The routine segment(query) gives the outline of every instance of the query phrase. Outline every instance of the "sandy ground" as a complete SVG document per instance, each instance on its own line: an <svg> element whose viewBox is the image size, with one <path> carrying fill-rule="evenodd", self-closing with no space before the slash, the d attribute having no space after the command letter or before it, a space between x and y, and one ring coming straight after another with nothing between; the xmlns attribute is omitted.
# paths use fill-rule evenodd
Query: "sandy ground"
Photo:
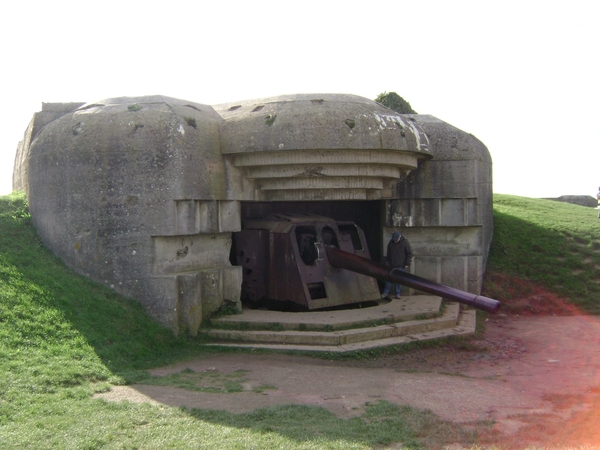
<svg viewBox="0 0 600 450"><path fill-rule="evenodd" d="M189 369L195 372L214 372L225 375L244 370L243 392L225 394L196 392L173 387L142 385L116 387L100 396L108 400L161 403L165 405L224 410L237 413L277 404L300 404L319 405L342 417L360 416L366 403L382 399L399 404L430 410L443 419L465 425L488 420L494 423L482 437L482 444L498 443L515 448L524 448L528 445L565 446L600 445L600 321L597 317L575 316L502 317L489 320L483 337L474 341L476 349L467 351L451 347L421 350L369 360L334 361L277 354L226 354L190 361L151 371L156 375L165 375ZM263 391L260 386L272 387Z"/></svg>

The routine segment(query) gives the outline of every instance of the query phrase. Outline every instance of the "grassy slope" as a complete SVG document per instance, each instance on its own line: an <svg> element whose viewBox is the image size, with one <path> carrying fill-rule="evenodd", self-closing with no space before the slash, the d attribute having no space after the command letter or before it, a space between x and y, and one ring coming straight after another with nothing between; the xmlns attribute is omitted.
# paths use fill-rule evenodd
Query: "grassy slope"
<svg viewBox="0 0 600 450"><path fill-rule="evenodd" d="M584 311L593 314L600 314L600 221L597 217L597 211L591 208L553 201L495 194L494 199L494 212L495 230L487 268L488 272L486 278L493 279L495 274L500 273L509 278L531 281L561 297L566 299ZM506 286L498 286L486 281L486 292L492 296L509 303L512 296L528 296L529 292L516 292Z"/></svg>
<svg viewBox="0 0 600 450"><path fill-rule="evenodd" d="M173 337L171 333L147 318L136 302L121 298L108 289L74 274L41 245L33 228L22 196L15 194L0 198L0 438L3 448L212 448L369 448L374 445L401 442L417 448L424 437L440 434L439 441L457 442L467 438L459 431L429 414L383 402L370 406L364 416L349 420L338 419L321 408L294 406L263 409L242 415L124 403L112 404L92 399L91 393L107 389L109 385L147 380L147 369L193 355L197 357L210 351L199 340ZM546 201L504 196L495 196L496 229L489 264L493 272L528 278L571 298L587 311L600 312L594 297L597 292L599 243L596 237L600 222L589 208ZM487 282L489 290L503 294L502 285Z"/></svg>

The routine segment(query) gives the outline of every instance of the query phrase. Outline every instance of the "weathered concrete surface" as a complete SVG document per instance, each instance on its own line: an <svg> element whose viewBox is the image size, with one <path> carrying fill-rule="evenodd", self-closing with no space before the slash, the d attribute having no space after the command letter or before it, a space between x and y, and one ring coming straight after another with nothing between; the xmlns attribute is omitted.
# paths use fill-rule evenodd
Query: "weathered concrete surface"
<svg viewBox="0 0 600 450"><path fill-rule="evenodd" d="M13 190L28 192L28 164L29 150L31 143L43 127L54 120L84 105L84 103L42 103L42 110L34 115L24 134L23 140L19 142L16 155L14 167Z"/></svg>
<svg viewBox="0 0 600 450"><path fill-rule="evenodd" d="M175 330L183 329L195 335L200 321L221 307L226 292L232 302L239 302L240 269L228 263L232 232L240 230L239 202L227 201L227 181L225 165L219 150L219 122L223 120L209 106L155 96L142 98L110 99L85 105L56 119L41 129L30 146L27 161L27 192L33 221L43 241L62 259L77 271L109 285L121 293L140 299L154 317ZM230 280L238 287L231 292Z"/></svg>
<svg viewBox="0 0 600 450"><path fill-rule="evenodd" d="M394 197L392 190L399 178L417 167L419 160L430 158L429 138L414 122L370 100L353 95L319 94L299 94L260 99L215 106L216 111L225 119L221 126L221 151L234 165L244 171L246 179L253 182L253 196L246 199L272 201L378 199Z"/></svg>
<svg viewBox="0 0 600 450"><path fill-rule="evenodd" d="M413 270L421 276L473 293L479 293L493 231L492 198L492 160L487 148L476 138L434 117L426 115L409 115L430 137L433 158L423 162L418 170L412 172L397 185L396 200L389 200L386 207L387 219L385 234L388 239L398 226L410 227L406 232L417 256Z"/></svg>
<svg viewBox="0 0 600 450"><path fill-rule="evenodd" d="M36 113L17 151L12 187L27 192L33 221L44 243L74 270L108 285L120 293L139 299L154 318L178 332L196 334L202 320L228 302L237 309L240 305L241 268L230 265L231 233L241 230L242 202L329 202L327 208L339 201L379 201L388 218L372 232L382 249L393 231L401 226L415 248L415 272L449 285L474 292L479 290L491 235L491 162L485 146L471 136L430 116L400 115L368 99L350 95L324 94L301 94L212 106L160 96L108 99L86 104L44 104L41 113Z"/></svg>

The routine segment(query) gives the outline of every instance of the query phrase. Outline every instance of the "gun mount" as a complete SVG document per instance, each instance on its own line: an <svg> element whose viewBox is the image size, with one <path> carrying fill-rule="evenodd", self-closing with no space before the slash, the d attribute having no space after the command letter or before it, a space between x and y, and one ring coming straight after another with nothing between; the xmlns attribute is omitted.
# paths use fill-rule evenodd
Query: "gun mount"
<svg viewBox="0 0 600 450"><path fill-rule="evenodd" d="M371 260L363 230L352 222L336 221L327 217L305 214L273 214L263 219L251 219L244 221L242 231L235 233L233 249L236 264L243 267L242 297L251 301L270 300L294 303L310 310L376 300L380 299L379 287L375 279L396 283L497 314L501 302L443 285Z"/></svg>

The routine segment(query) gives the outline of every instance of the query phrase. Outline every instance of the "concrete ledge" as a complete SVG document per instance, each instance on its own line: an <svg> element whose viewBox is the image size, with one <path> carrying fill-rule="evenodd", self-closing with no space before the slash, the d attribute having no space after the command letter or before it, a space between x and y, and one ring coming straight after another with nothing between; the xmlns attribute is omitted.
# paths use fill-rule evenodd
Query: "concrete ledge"
<svg viewBox="0 0 600 450"><path fill-rule="evenodd" d="M431 296L415 296L400 301L396 300L376 307L354 310L328 311L301 313L288 313L254 310L246 317L247 321L242 320L245 313L237 316L228 316L225 321L247 325L261 326L268 329L213 329L200 331L208 337L227 342L210 344L241 347L316 351L349 351L379 347L463 334L471 334L475 333L476 315L474 310L461 311L459 303L447 303L441 317L429 318L418 320L395 321L387 324L369 325L378 317L394 318L402 314L414 314L413 308L420 307L421 312L428 310L432 304L440 304L440 298ZM349 326L354 324L355 328L335 331L321 329L320 331L298 330L299 325L323 326L324 322L330 328L331 324ZM345 313L346 317L339 317L338 313ZM268 316L278 321L267 321ZM282 322L289 327L282 327Z"/></svg>
<svg viewBox="0 0 600 450"><path fill-rule="evenodd" d="M329 311L314 311L293 313L274 311L243 309L243 314L224 316L211 321L215 328L244 328L270 330L275 323L279 329L288 330L304 330L309 331L338 330L390 323L409 321L419 317L430 318L439 313L442 304L440 297L428 295L415 295L389 301L381 300L377 306L363 308Z"/></svg>
<svg viewBox="0 0 600 450"><path fill-rule="evenodd" d="M270 344L265 343L261 344L239 343L214 343L208 345L243 348L257 348L274 350L340 353L354 351L359 351L411 343L417 341L421 341L445 338L453 336L466 335L474 334L475 330L476 314L476 310L466 310L460 312L459 320L457 325L451 328L392 337L383 339L373 340L341 345L294 345L278 344L274 343Z"/></svg>

